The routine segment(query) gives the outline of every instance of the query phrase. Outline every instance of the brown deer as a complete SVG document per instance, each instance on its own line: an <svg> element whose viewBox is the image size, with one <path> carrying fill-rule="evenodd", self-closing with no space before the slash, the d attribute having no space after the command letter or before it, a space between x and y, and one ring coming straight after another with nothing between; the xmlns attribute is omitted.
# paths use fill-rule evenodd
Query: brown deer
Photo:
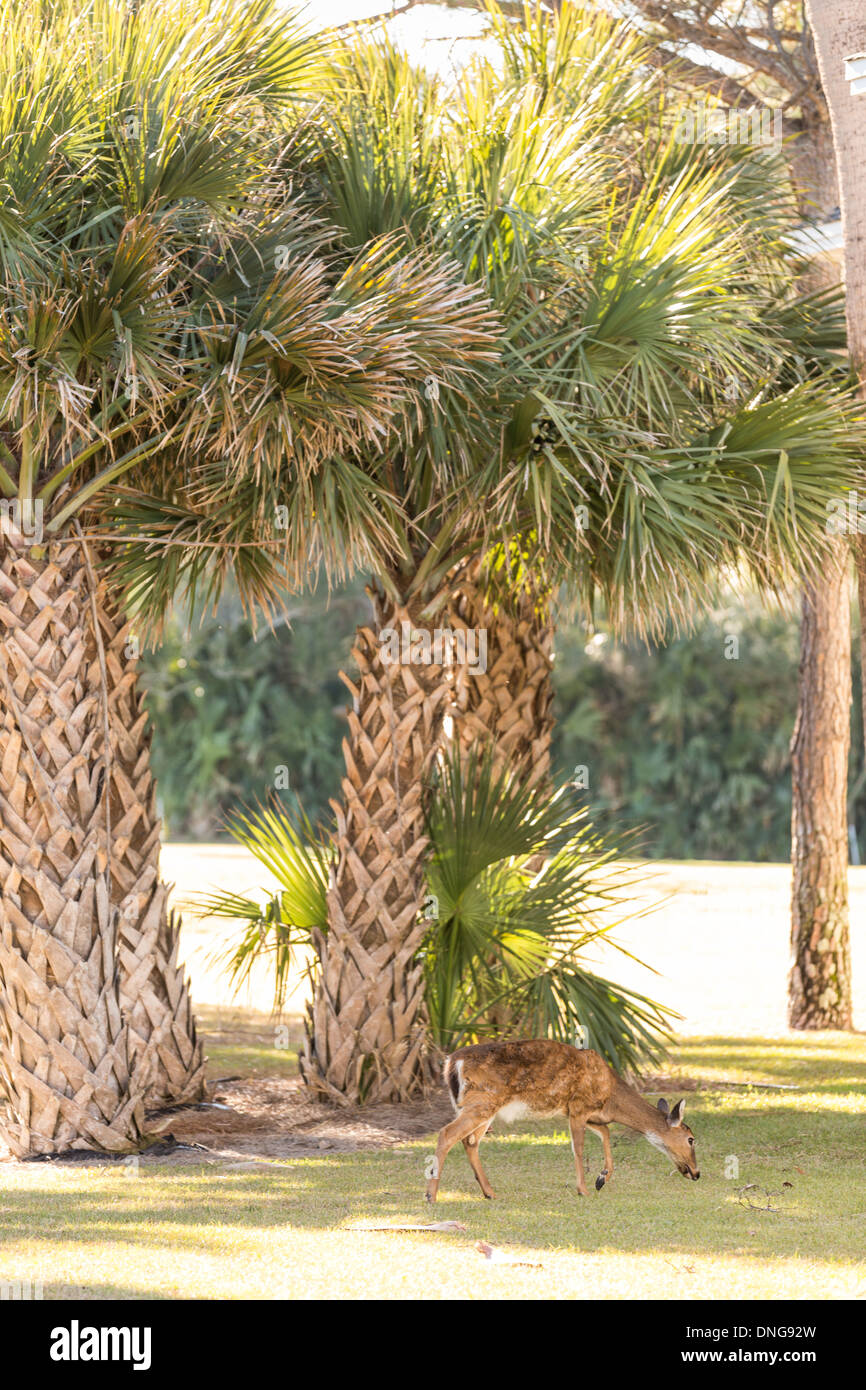
<svg viewBox="0 0 866 1390"><path fill-rule="evenodd" d="M569 1119L579 1195L587 1195L583 1156L585 1128L589 1128L602 1139L605 1165L595 1187L599 1191L614 1172L608 1123L618 1122L642 1134L656 1147L669 1155L681 1174L695 1180L700 1177L692 1132L683 1122L684 1101L678 1101L671 1110L663 1099L654 1107L617 1075L598 1053L547 1039L482 1043L457 1050L446 1059L443 1076L450 1090L457 1116L439 1132L434 1169L425 1192L428 1202L436 1201L445 1157L456 1142L460 1139L485 1199L495 1196L479 1159L478 1146L496 1114L508 1121L526 1115L545 1117L564 1115Z"/></svg>

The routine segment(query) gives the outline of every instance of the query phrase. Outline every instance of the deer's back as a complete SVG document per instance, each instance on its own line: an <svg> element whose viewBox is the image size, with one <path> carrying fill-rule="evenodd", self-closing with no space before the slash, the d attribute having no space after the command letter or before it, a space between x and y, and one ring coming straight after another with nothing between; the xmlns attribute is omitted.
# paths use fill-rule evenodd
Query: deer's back
<svg viewBox="0 0 866 1390"><path fill-rule="evenodd" d="M616 1075L598 1053L549 1040L533 1039L483 1043L458 1049L447 1060L444 1075L456 1105L464 1106L474 1098L488 1097L507 1118L517 1118L519 1114L549 1115L564 1114L575 1106L601 1108L616 1084Z"/></svg>

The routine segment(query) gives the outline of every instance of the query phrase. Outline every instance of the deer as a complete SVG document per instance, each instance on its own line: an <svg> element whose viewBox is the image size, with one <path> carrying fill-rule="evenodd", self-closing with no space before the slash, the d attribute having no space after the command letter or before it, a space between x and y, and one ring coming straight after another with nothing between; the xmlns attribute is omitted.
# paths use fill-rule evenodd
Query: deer
<svg viewBox="0 0 866 1390"><path fill-rule="evenodd" d="M479 1145L496 1115L508 1122L524 1116L548 1117L566 1115L569 1122L579 1196L587 1196L584 1163L584 1138L587 1127L602 1139L605 1164L595 1184L598 1192L613 1176L614 1164L608 1125L613 1121L644 1135L652 1145L668 1155L682 1175L694 1181L700 1178L693 1133L683 1121L685 1102L681 1099L671 1108L663 1098L654 1107L626 1082L596 1052L553 1040L533 1039L489 1042L460 1048L446 1058L442 1077L449 1090L457 1116L439 1132L435 1160L427 1183L426 1200L433 1203L437 1198L444 1162L450 1149L461 1140L484 1198L496 1197L479 1159Z"/></svg>

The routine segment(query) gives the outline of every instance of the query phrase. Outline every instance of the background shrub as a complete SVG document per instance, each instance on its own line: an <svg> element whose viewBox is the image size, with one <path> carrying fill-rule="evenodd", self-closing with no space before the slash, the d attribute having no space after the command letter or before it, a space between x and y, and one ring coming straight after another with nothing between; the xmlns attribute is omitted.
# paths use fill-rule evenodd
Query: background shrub
<svg viewBox="0 0 866 1390"><path fill-rule="evenodd" d="M654 648L613 642L601 621L594 637L578 622L563 619L558 628L554 679L556 693L555 768L562 781L587 767L587 805L598 830L642 828L642 851L650 857L785 860L790 853L790 741L796 710L798 619L795 611L766 610L755 597L732 595L691 633ZM289 785L277 794L288 810L301 803L313 821L323 815L339 787L348 693L337 673L349 663L354 628L370 616L361 582L329 596L323 588L290 603L289 621L254 637L236 599L225 599L216 614L188 630L172 621L159 650L145 654L144 682L154 726L153 758L167 835L175 839L221 839L226 813L269 796L285 767ZM859 827L860 850L866 857L866 782L860 714L859 651L855 642L849 821Z"/></svg>

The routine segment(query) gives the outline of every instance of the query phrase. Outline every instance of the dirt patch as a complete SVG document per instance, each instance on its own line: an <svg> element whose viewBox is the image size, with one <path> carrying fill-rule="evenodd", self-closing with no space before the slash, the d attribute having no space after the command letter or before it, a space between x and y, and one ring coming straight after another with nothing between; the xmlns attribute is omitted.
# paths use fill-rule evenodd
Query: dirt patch
<svg viewBox="0 0 866 1390"><path fill-rule="evenodd" d="M317 1154L384 1149L433 1134L454 1115L446 1094L404 1104L345 1108L312 1100L298 1077L286 1078L238 1078L210 1084L208 1103L148 1114L148 1129L156 1142L137 1159L142 1163L197 1164L236 1160L240 1164ZM90 1163L111 1165L125 1160L84 1152L45 1159L50 1163ZM0 1161L15 1162L1 1146Z"/></svg>
<svg viewBox="0 0 866 1390"><path fill-rule="evenodd" d="M345 1108L312 1100L299 1078L233 1079L211 1087L211 1100L205 1108L186 1108L159 1117L160 1125L165 1120L165 1130L181 1143L198 1143L214 1149L229 1147L235 1152L266 1157L304 1156L316 1151L352 1152L392 1147L437 1131L454 1113L445 1095L405 1104Z"/></svg>
<svg viewBox="0 0 866 1390"><path fill-rule="evenodd" d="M670 1093L674 1095L678 1092L694 1092L702 1088L701 1082L693 1078L674 1075L667 1073L651 1073L643 1076L635 1084L640 1092L647 1095L662 1095L666 1096ZM716 1088L715 1081L712 1088Z"/></svg>

